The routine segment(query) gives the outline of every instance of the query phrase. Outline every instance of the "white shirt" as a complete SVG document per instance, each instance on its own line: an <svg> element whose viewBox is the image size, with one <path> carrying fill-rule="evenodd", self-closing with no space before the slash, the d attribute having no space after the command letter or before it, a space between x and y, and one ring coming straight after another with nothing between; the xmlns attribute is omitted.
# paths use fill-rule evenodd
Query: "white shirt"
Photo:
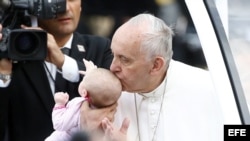
<svg viewBox="0 0 250 141"><path fill-rule="evenodd" d="M149 93L143 94L138 94L123 92L118 102L118 107L114 122L117 127L120 127L123 120L127 116L130 120L130 124L127 137L129 141L223 141L223 117L213 86L212 81L208 72L200 69L185 65L185 64L172 60L169 67L166 78L158 88ZM162 114L159 114L160 110Z"/></svg>

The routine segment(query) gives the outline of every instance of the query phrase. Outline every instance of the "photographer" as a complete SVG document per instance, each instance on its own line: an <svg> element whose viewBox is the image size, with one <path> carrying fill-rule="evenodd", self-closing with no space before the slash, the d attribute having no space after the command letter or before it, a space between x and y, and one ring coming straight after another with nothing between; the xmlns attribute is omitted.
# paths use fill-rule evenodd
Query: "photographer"
<svg viewBox="0 0 250 141"><path fill-rule="evenodd" d="M38 25L40 30L42 29L47 32L47 55L45 60L36 60L18 61L7 58L0 58L0 138L2 141L4 137L11 141L42 141L54 131L52 124L51 115L54 104L53 96L56 91L62 91L70 93L70 99L79 96L77 91L81 77L77 71L86 69L82 61L83 59L90 60L98 67L109 68L113 57L110 48L110 40L99 37L88 35L82 35L75 32L79 21L81 10L81 0L66 0L66 12L57 15L57 17L53 19L38 19ZM112 109L116 108L115 105L103 109L102 113L107 113L102 115L101 120L104 116L112 118L114 113ZM66 82L65 86L61 87L60 86L63 80L59 81L56 81L58 75L57 72L61 73ZM61 52L60 48L69 48L70 52L66 55ZM0 40L3 40L3 34L0 34ZM3 26L0 24L0 30L2 33ZM29 29L28 27L22 26L23 29Z"/></svg>

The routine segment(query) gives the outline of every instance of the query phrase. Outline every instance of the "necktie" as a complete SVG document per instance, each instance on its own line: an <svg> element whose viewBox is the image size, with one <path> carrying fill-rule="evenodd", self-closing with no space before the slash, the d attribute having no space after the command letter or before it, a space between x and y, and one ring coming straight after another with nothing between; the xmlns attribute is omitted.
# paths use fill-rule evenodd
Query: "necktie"
<svg viewBox="0 0 250 141"><path fill-rule="evenodd" d="M64 54L69 55L70 49L65 47L63 48L61 48L61 50Z"/></svg>
<svg viewBox="0 0 250 141"><path fill-rule="evenodd" d="M61 73L57 71L56 75L55 84L55 92L66 92L67 86L67 80L63 78L62 74ZM65 47L63 48L61 48L61 50L64 54L69 55L70 49Z"/></svg>

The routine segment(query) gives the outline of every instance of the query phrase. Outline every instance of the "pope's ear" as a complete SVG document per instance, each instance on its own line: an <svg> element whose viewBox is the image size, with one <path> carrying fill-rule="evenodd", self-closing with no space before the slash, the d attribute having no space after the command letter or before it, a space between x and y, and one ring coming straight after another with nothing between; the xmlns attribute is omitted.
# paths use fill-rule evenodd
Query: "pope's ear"
<svg viewBox="0 0 250 141"><path fill-rule="evenodd" d="M156 57L153 61L153 66L151 70L151 73L158 73L161 69L162 71L162 69L165 65L164 64L165 62L163 57Z"/></svg>

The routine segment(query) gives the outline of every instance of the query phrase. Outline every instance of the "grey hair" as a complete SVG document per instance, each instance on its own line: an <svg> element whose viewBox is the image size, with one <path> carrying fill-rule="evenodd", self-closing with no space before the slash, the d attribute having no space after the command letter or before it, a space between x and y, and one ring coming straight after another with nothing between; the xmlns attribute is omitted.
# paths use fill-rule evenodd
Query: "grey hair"
<svg viewBox="0 0 250 141"><path fill-rule="evenodd" d="M139 27L142 27L141 34L142 38L140 46L140 50L145 52L146 54L146 60L150 60L155 57L159 56L163 57L166 61L166 65L168 66L171 59L173 55L172 44L172 37L174 34L172 30L169 26L166 25L164 21L156 17L151 14L144 13L136 16L130 19L128 22L129 23Z"/></svg>

